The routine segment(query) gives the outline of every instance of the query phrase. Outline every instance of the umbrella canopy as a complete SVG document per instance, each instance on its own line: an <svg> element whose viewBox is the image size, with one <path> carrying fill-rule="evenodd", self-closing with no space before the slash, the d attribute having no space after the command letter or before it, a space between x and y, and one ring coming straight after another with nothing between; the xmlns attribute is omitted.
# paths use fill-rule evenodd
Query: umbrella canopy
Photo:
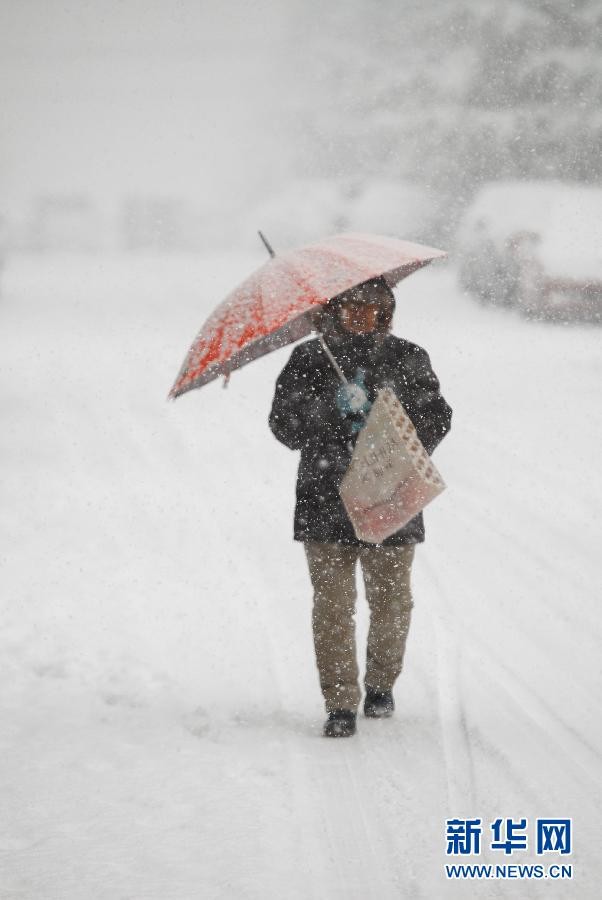
<svg viewBox="0 0 602 900"><path fill-rule="evenodd" d="M444 257L446 252L431 247L383 236L367 234L340 234L271 258L228 295L207 320L191 346L169 395L172 399L192 389L203 385L222 375L228 376L232 371L271 351L308 335L312 330L312 312L342 292L371 279L382 276L391 287L413 272L437 258Z"/></svg>

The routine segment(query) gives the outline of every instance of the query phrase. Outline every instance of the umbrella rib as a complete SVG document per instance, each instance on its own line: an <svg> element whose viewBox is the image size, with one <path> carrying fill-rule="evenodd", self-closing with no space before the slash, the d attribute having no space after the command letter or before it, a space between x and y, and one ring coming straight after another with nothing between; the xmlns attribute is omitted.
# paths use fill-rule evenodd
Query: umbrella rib
<svg viewBox="0 0 602 900"><path fill-rule="evenodd" d="M290 267L291 275L294 279L308 294L312 294L314 291L309 280L298 271L296 266L293 263ZM311 306L316 305L320 305L318 304L311 304Z"/></svg>
<svg viewBox="0 0 602 900"><path fill-rule="evenodd" d="M333 256L337 256L342 259L347 263L352 263L360 269L364 269L365 278L364 281L374 277L379 277L374 273L378 271L378 269L374 269L374 267L368 268L366 264L358 262L357 258L353 255L353 251L339 246L330 248ZM392 270L396 266L391 266L383 271L381 274Z"/></svg>
<svg viewBox="0 0 602 900"><path fill-rule="evenodd" d="M287 261L288 273L293 283L302 288L305 293L309 296L316 293L309 280L303 276L294 263ZM303 315L314 306L320 305L320 302L314 302L309 304L308 309L299 313L299 315Z"/></svg>
<svg viewBox="0 0 602 900"><path fill-rule="evenodd" d="M258 313L261 313L262 319L266 317L265 316L266 305L264 301L264 277L259 278L258 306ZM267 267L271 264L267 262L265 271L267 271ZM276 259L273 256L272 259ZM272 262L272 266L275 264Z"/></svg>
<svg viewBox="0 0 602 900"><path fill-rule="evenodd" d="M318 292L313 286L311 280L307 278L300 272L298 267L295 263L291 263L291 269L293 270L298 281L304 285L310 292L320 293L327 301L342 291L338 290L333 294L329 293L327 294L323 291ZM354 280L349 286L350 287L359 282ZM353 265L358 266L356 262L352 260ZM337 251L331 251L333 256ZM348 263L350 260L344 260Z"/></svg>

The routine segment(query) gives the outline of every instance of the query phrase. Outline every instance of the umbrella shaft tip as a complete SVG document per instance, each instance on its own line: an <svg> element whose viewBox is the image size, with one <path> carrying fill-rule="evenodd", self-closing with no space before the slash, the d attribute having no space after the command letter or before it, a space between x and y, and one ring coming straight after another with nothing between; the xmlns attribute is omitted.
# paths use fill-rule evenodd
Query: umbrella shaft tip
<svg viewBox="0 0 602 900"><path fill-rule="evenodd" d="M258 230L258 233L267 250L270 255L270 257L274 258L276 254L271 245L261 230Z"/></svg>

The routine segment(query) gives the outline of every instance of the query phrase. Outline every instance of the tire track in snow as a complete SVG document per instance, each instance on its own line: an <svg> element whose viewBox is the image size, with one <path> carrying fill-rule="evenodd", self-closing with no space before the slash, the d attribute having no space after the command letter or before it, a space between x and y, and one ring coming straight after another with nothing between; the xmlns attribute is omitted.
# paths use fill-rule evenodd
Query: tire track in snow
<svg viewBox="0 0 602 900"><path fill-rule="evenodd" d="M512 699L520 714L530 719L548 739L550 735L572 763L577 763L582 771L582 779L590 790L594 785L602 792L602 754L569 724L559 716L539 694L519 680L512 670L495 657L492 648L477 636L476 632L471 632L471 641L482 648L482 653L486 653L491 667L492 661L497 667L500 678L495 680L500 689ZM478 660L479 656L476 650L471 649L467 652Z"/></svg>
<svg viewBox="0 0 602 900"><path fill-rule="evenodd" d="M597 659L598 654L599 632L591 618L584 615L582 622L579 616L568 616L566 606L559 605L551 594L546 597L545 612L553 611L556 617L556 632L552 637L557 644L561 637L557 632L559 628L569 628L572 635L579 634L579 644L582 654L587 650L592 659ZM477 551L477 556L482 557L484 553L495 557L499 555L490 540L486 541L483 536L491 533L491 521L478 507L475 501L469 500L470 514L465 510L464 496L457 512L457 517L463 521L466 533L471 535L471 546L484 548ZM513 561L516 566L532 580L536 577L530 564L531 547L510 533L506 534L497 529L495 534L515 547L518 552ZM589 685L575 680L573 672L568 670L564 680L571 680L573 690L578 691L591 708L596 708L598 701ZM525 611L519 604L515 611L517 618L522 618L524 627L520 637L526 639L527 630L532 628L532 621L525 617ZM494 645L493 649L488 651L501 663L498 646ZM532 687L533 696L541 703L546 705L546 700ZM594 754L599 755L598 750L590 745L582 736L581 740ZM475 526L475 518L483 525L482 530ZM563 726L577 734L565 721ZM551 710L558 722L563 721ZM563 574L561 569L557 574L560 580ZM545 559L545 566L549 568L549 561ZM483 638L476 636L482 645Z"/></svg>
<svg viewBox="0 0 602 900"><path fill-rule="evenodd" d="M350 746L345 739L328 742L320 736L316 738L315 750L306 751L307 745L296 733L284 732L282 740L291 777L296 808L302 812L301 821L295 825L300 844L305 847L305 858L311 860L311 883L304 886L304 895L319 899L343 895L354 900L392 900L400 895L393 888L396 877L387 856L376 848L373 837L383 825L379 812L370 800L370 792L365 789L370 776L370 761L362 750L361 735L357 735ZM265 605L259 603L262 639L275 674L274 683L281 707L285 708L285 694L291 694L289 669L281 658L279 648L272 635L272 628ZM265 577L264 596L270 596L270 585ZM321 824L316 829L316 816Z"/></svg>
<svg viewBox="0 0 602 900"><path fill-rule="evenodd" d="M533 572L533 565L529 565L529 561L536 561L544 571L549 568L550 560L531 543L517 535L508 522L505 526L502 519L495 522L495 534L508 545L515 547L520 553L521 560L525 569L529 572ZM469 519L466 513L466 506L470 506L470 518L478 518L488 531L492 530L492 516L488 515L480 498L483 493L469 482L461 483L462 503L462 508L457 511L458 516L465 519ZM573 576L570 570L565 568L557 568L555 574L558 579L563 581L572 589L583 592L584 588L583 583ZM520 517L527 515L534 516L533 511L521 506L520 515L515 521L520 521ZM590 621L583 627L588 630L597 625L596 621ZM492 494L492 506L496 506L500 500ZM564 547L567 541L563 538L560 542ZM596 629L598 633L602 637L601 629ZM507 496L503 502L507 504Z"/></svg>
<svg viewBox="0 0 602 900"><path fill-rule="evenodd" d="M388 859L375 846L374 836L382 830L383 822L370 800L366 787L366 776L371 771L368 756L363 750L361 735L357 735L350 744L343 739L315 748L320 752L312 754L311 760L297 752L297 759L301 758L301 776L305 789L309 781L320 798L318 814L327 840L328 857L333 864L326 880L322 880L315 894L317 898L344 896L359 900L388 900L398 896L395 874ZM332 877L332 868L336 869L336 878ZM320 853L324 857L324 845Z"/></svg>
<svg viewBox="0 0 602 900"><path fill-rule="evenodd" d="M552 734L563 752L573 761L578 763L588 784L595 784L602 789L602 754L583 736L557 714L534 688L521 682L514 671L501 660L498 649L494 642L490 643L475 628L469 620L462 619L462 627L464 651L475 658L478 664L485 657L488 661L490 676L492 666L496 667L498 676L495 680L514 702L518 713L528 717L543 733ZM491 549L479 530L474 528L474 540L470 545L478 557L478 543L485 544L485 549ZM470 517L459 508L458 515L470 525ZM431 566L427 562L426 569L436 578ZM439 598L443 594L438 592Z"/></svg>
<svg viewBox="0 0 602 900"><path fill-rule="evenodd" d="M555 617L554 630L550 629L548 640L553 640L557 645L562 639L558 629L568 629L573 637L579 637L579 646L583 659L587 653L589 658L593 659L597 658L599 644L602 639L602 633L595 620L584 610L582 615L575 615L575 607L557 599L553 590L546 594L545 605L545 615L553 613ZM529 561L534 558L538 560L544 572L550 568L550 561L537 553L524 541L514 535L512 531L502 530L498 526L494 533L507 545L513 547L517 551L513 558L513 563L526 580L531 580L539 587L540 577ZM474 530L478 540L485 544L481 535L491 532L491 520L480 508L476 500L462 496L462 510L458 512L458 518L463 519L469 532ZM563 582L576 588L572 593L567 586L567 596L583 597L586 603L586 586L577 584L561 567L555 566L554 571L554 583ZM573 672L567 671L566 678L572 680L575 689L586 698L591 707L596 707L598 700L589 685L575 681ZM520 604L516 604L514 613L518 622L523 624L523 637L532 626L532 621L527 610ZM490 542L485 545L485 552L497 555ZM475 519L483 526L482 530L475 528ZM470 515L467 514L466 506L470 507Z"/></svg>
<svg viewBox="0 0 602 900"><path fill-rule="evenodd" d="M463 810L472 811L475 802L474 777L474 767L468 732L460 671L460 646L448 609L444 608L445 596L439 579L427 558L422 556L421 565L433 587L433 591L425 604L435 639L437 666L436 678L438 693L437 709L441 731L446 772L448 805L451 815L457 815Z"/></svg>
<svg viewBox="0 0 602 900"><path fill-rule="evenodd" d="M462 684L461 667L463 646L459 639L448 596L433 566L426 556L421 556L422 568L433 588L425 604L434 634L437 665L438 713L442 737L447 787L447 804L449 817L471 817L479 814L475 766L469 730L467 709ZM492 881L481 885L480 891L483 897L500 897L504 895L503 882ZM485 843L481 850L480 863L494 865L497 861ZM464 886L447 882L449 893L457 892L457 896L464 896Z"/></svg>
<svg viewBox="0 0 602 900"><path fill-rule="evenodd" d="M584 544L583 523L576 513L568 509L566 504L560 506L552 499L559 494L563 501L569 497L579 510L586 510L597 506L597 484L590 479L588 494L584 492L582 486L576 484L574 478L569 480L565 471L547 467L544 460L537 458L536 468L529 460L523 459L504 445L494 441L469 426L465 426L475 452L479 450L479 456L488 458L497 457L496 471L511 471L515 477L522 477L526 494L519 498L513 490L504 492L504 505L503 514L508 516L508 505L515 511L515 521L522 521L525 515L541 526L538 530L548 534L552 533L558 541L569 547L572 554L578 558L585 556L589 559L590 553ZM461 469L456 476L456 484L467 487L473 496L489 496L496 508L499 504L499 487L497 493L491 481L484 479L476 483L468 477L471 469ZM533 493L531 488L532 478L526 475L527 466L530 475L535 470L539 479L543 474L546 484L553 486L544 498ZM573 519L572 528L559 524L560 515L563 523L567 521L570 513ZM580 539L575 539L574 533L580 533ZM525 499L530 500L530 505L526 505Z"/></svg>
<svg viewBox="0 0 602 900"><path fill-rule="evenodd" d="M570 530L556 526L558 511L552 506L547 517L540 508L533 508L533 502L538 502L537 498L531 498L531 505L520 503L514 493L508 492L504 495L504 506L500 511L501 524L484 511L481 496L486 495L495 508L501 501L488 481L477 484L463 472L457 480L462 501L456 504L455 516L463 522L466 532L471 535L471 547L479 558L483 553L496 556L491 537L493 529L496 538L515 549L514 562L531 581L536 577L533 564L534 560L544 572L550 569L550 559L514 530L508 520L509 514L508 503L516 521L522 521L526 516L541 526L534 532L548 536L552 528L555 536L554 546L558 543L576 559L586 558L591 566L590 555L583 543L573 540ZM531 717L540 727L551 729L556 735L561 728L563 752L579 755L584 772L600 772L602 753L555 711L536 689L519 680L512 669L502 661L498 645L489 646L481 633L477 633L470 624L464 624L463 629L471 632L471 646L480 646L490 660L495 660L498 674L523 712L531 710ZM592 659L597 657L597 646L602 635L596 619L585 608L583 616L568 616L566 606L558 602L552 592L546 599L546 610L553 610L559 626L570 627L571 634L579 634L580 648L587 646ZM508 459L512 459L512 466L516 467L515 454L506 446L494 442L481 432L467 426L476 447L485 446L487 454L494 453L508 469ZM577 580L568 567L556 565L554 569L554 579L566 585L568 591L576 592L587 606L587 584ZM597 698L586 685L582 682L574 685L593 710L597 705ZM542 465L538 462L538 470L543 470L551 484L563 474ZM563 496L574 496L575 484L565 478ZM592 499L579 494L579 502L589 508ZM516 614L523 615L520 606Z"/></svg>
<svg viewBox="0 0 602 900"><path fill-rule="evenodd" d="M526 467L533 471L533 461L522 456L517 452L513 452L507 444L500 443L490 437L482 430L478 430L467 423L463 423L463 430L470 437L474 450L479 449L486 457L496 456L503 461L503 468L515 472L523 472ZM546 458L543 454L537 458L536 469L538 475L543 474L548 484L562 485L563 491L563 496L569 496L578 501L580 506L589 507L596 498L591 495L598 494L598 483L590 480L585 491L581 485L576 485L574 479L567 478L567 471L546 465Z"/></svg>
<svg viewBox="0 0 602 900"><path fill-rule="evenodd" d="M458 504L457 516L466 523L466 530L473 533L472 548L481 546L484 552L495 555L496 551L484 536L491 533L491 521L482 511L474 498L468 498L468 505L472 507L469 514L464 507L464 502L467 498L463 496L462 504ZM496 534L515 547L518 552L516 560L523 570L533 575L533 567L528 562L535 556L541 563L544 568L548 568L550 561L544 557L533 552L532 547L511 532L501 531L497 528ZM535 700L540 707L548 707L548 714L557 724L561 725L573 735L589 752L602 761L602 754L551 709L543 698L534 688L523 686L523 690ZM489 646L482 635L476 632L473 627L465 624L463 628L471 631L471 644L481 646L488 656L494 658L500 668L507 672L513 683L521 685L513 671L504 664L500 657L498 648ZM578 628L587 635L591 644L596 641L599 631L589 619L581 623L576 616L570 619L571 630ZM567 622L565 611L547 600L548 605L552 608L560 620ZM592 707L596 705L596 697L589 695L586 687L579 683L578 688L590 698ZM559 578L564 576L570 580L564 569L557 569L554 574ZM474 521L475 516L486 527L482 529L476 528ZM481 557L481 551L477 550L476 555ZM582 591L584 586L579 585Z"/></svg>

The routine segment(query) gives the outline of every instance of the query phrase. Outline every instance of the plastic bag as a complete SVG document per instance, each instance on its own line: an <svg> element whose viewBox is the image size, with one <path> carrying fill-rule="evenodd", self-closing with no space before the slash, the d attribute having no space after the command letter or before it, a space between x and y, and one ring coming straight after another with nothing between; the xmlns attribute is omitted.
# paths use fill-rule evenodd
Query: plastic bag
<svg viewBox="0 0 602 900"><path fill-rule="evenodd" d="M350 465L340 485L339 492L358 539L377 544L404 526L445 489L445 483L426 452L406 411L391 389L385 388L379 392L356 442Z"/></svg>

